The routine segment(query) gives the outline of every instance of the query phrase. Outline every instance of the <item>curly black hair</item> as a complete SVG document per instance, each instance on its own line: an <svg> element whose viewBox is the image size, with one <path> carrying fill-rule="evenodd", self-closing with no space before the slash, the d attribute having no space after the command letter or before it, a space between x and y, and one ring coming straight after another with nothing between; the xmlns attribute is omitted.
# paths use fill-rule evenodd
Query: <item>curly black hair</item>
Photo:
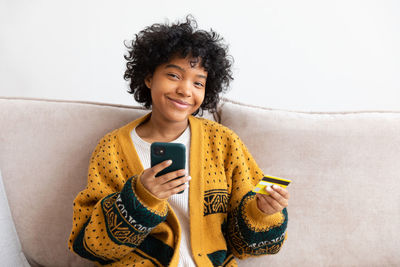
<svg viewBox="0 0 400 267"><path fill-rule="evenodd" d="M226 91L229 87L231 80L233 80L231 68L233 63L233 58L228 53L228 46L222 43L223 39L214 31L197 30L197 23L192 15L186 15L186 22L171 24L166 23L162 24L157 23L147 27L138 33L130 43L125 45L128 49L128 55L123 55L127 61L124 79L128 81L130 89L128 93L133 94L136 101L143 104L146 108L150 108L152 103L151 95L150 91L145 84L145 77L149 74L153 74L157 66L167 62L175 55L180 55L183 59L188 55L192 57L201 59L201 65L207 72L207 77L204 100L199 109L192 115L196 115L199 111L208 110L211 112L215 112L220 99L220 94Z"/></svg>

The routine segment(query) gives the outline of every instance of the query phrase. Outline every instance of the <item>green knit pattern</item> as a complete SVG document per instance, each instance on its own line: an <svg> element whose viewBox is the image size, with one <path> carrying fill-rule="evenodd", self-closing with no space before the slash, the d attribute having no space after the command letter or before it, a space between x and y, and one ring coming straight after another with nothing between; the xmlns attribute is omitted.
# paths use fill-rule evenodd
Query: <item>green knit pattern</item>
<svg viewBox="0 0 400 267"><path fill-rule="evenodd" d="M257 256L267 254L274 254L278 252L283 244L288 221L288 215L285 207L282 211L285 219L283 223L279 226L261 231L257 231L254 227L250 227L248 223L246 223L246 217L244 211L244 204L247 198L253 197L256 194L252 192L248 192L242 199L240 205L229 214L228 219L229 224L228 229L229 243L236 252L240 255L247 254Z"/></svg>
<svg viewBox="0 0 400 267"><path fill-rule="evenodd" d="M106 197L101 201L101 205L105 219L107 232L111 240L120 245L125 245L131 247L136 247L143 242L143 241L153 228L166 219L166 216L160 216L149 211L137 198L132 189L132 181L135 177L131 177L126 183L121 193L114 193Z"/></svg>

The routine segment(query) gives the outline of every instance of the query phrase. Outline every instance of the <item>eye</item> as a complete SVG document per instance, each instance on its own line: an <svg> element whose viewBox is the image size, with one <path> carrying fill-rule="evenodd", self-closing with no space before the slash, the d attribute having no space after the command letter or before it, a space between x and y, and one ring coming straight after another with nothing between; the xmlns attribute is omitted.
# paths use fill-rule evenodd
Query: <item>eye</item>
<svg viewBox="0 0 400 267"><path fill-rule="evenodd" d="M195 82L195 85L199 87L204 87L204 84L200 82Z"/></svg>
<svg viewBox="0 0 400 267"><path fill-rule="evenodd" d="M179 76L173 73L168 73L167 75L175 79L179 79Z"/></svg>

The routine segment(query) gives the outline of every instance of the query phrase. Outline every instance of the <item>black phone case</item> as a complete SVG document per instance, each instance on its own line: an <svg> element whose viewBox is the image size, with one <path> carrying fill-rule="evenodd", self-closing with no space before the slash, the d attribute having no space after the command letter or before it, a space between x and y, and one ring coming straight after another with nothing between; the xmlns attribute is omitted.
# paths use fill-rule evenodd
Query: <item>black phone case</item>
<svg viewBox="0 0 400 267"><path fill-rule="evenodd" d="M151 144L151 167L152 167L164 161L168 160L172 160L172 164L160 172L156 174L156 178L167 173L182 169L185 169L186 155L186 148L183 144L179 143L171 143L155 142ZM162 154L156 152L161 148L164 149ZM182 193L182 191L178 193ZM179 178L181 177L176 177Z"/></svg>

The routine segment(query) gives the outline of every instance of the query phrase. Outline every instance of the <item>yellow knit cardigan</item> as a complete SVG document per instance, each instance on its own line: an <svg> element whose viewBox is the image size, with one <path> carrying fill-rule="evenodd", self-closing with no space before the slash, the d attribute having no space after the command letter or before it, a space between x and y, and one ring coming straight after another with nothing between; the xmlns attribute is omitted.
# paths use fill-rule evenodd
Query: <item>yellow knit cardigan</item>
<svg viewBox="0 0 400 267"><path fill-rule="evenodd" d="M95 262L99 265L116 266L177 266L179 259L178 249L180 242L180 225L174 212L166 200L155 197L143 186L138 178L143 171L143 167L132 142L130 133L135 127L149 118L150 113L104 136L97 145L92 155L89 168L87 187L79 193L73 203L73 225L68 244L69 249L83 257ZM193 258L198 266L237 266L234 256L241 258L277 253L286 239L287 213L286 208L281 212L267 216L258 209L255 196L251 191L254 186L264 175L238 136L228 128L210 120L189 116L191 130L190 167L192 178L189 189L190 235Z"/></svg>

